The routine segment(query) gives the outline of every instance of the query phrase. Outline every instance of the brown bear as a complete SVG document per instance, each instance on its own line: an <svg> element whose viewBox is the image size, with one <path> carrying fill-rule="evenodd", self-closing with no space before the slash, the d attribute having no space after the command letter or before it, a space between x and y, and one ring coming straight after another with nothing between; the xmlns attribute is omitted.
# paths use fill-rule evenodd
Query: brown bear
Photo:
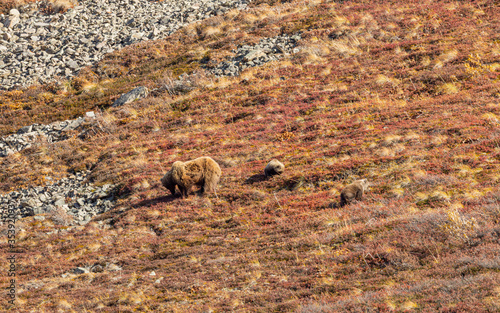
<svg viewBox="0 0 500 313"><path fill-rule="evenodd" d="M340 206L343 206L349 203L354 199L359 200L361 200L364 193L368 188L369 186L369 182L365 179L360 179L362 180L357 180L342 189L340 196Z"/></svg>
<svg viewBox="0 0 500 313"><path fill-rule="evenodd" d="M264 170L265 176L267 177L275 175L279 175L283 173L285 168L284 164L279 161L275 159L272 159L267 165Z"/></svg>
<svg viewBox="0 0 500 313"><path fill-rule="evenodd" d="M216 188L221 175L221 170L218 164L211 157L202 157L186 162L177 161L173 163L171 170L167 172L161 180L163 186L170 190L172 194L175 194L175 186L178 187L183 198L187 197L194 185L202 187L200 191L202 194L206 191L216 192Z"/></svg>

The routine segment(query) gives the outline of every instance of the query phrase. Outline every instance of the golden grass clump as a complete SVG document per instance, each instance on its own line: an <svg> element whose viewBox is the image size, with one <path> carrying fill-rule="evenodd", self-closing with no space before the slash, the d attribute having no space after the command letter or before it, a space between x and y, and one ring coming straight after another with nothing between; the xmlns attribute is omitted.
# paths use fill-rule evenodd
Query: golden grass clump
<svg viewBox="0 0 500 313"><path fill-rule="evenodd" d="M435 62L434 69L438 69L443 67L444 64L456 59L458 52L456 49L452 49L454 50L450 50L443 53L437 58Z"/></svg>
<svg viewBox="0 0 500 313"><path fill-rule="evenodd" d="M481 117L486 120L492 123L499 123L499 117L495 114L491 112L490 112L483 114Z"/></svg>
<svg viewBox="0 0 500 313"><path fill-rule="evenodd" d="M259 17L254 14L250 13L244 13L246 14L241 14L242 21L248 24L252 24L260 19L259 18Z"/></svg>
<svg viewBox="0 0 500 313"><path fill-rule="evenodd" d="M434 190L436 191L432 192L429 198L430 199L436 201L449 201L450 199L450 195L445 192L441 190Z"/></svg>
<svg viewBox="0 0 500 313"><path fill-rule="evenodd" d="M440 94L446 94L444 95L454 94L458 93L460 90L460 85L456 83L446 83L439 86L438 85L437 92Z"/></svg>
<svg viewBox="0 0 500 313"><path fill-rule="evenodd" d="M384 139L385 143L389 145L393 143L398 142L400 141L402 137L398 135L387 135Z"/></svg>
<svg viewBox="0 0 500 313"><path fill-rule="evenodd" d="M360 43L358 39L353 37L349 37L347 40L341 39L334 40L328 43L328 48L333 52L337 54L339 54L343 56L352 56L361 54L362 51L356 47L360 45Z"/></svg>
<svg viewBox="0 0 500 313"><path fill-rule="evenodd" d="M380 74L376 76L375 81L378 85L388 85L395 86L400 84L400 82L398 79L389 77L385 75L381 74Z"/></svg>
<svg viewBox="0 0 500 313"><path fill-rule="evenodd" d="M447 221L440 225L442 231L455 238L462 241L469 241L470 237L475 231L478 227L476 219L473 217L467 217L459 213L457 209L460 205L452 205L447 211L446 209Z"/></svg>
<svg viewBox="0 0 500 313"><path fill-rule="evenodd" d="M219 27L209 26L204 29L203 30L203 36L208 37L222 33L221 32L221 28Z"/></svg>

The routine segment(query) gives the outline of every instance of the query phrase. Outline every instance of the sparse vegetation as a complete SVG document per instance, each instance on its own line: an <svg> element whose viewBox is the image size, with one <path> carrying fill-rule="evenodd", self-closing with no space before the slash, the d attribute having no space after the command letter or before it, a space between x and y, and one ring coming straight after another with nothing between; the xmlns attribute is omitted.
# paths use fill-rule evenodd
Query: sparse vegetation
<svg viewBox="0 0 500 313"><path fill-rule="evenodd" d="M102 111L102 131L87 138L36 146L0 160L0 192L42 183L45 176L60 177L80 168L91 168L94 184L114 183L121 187L118 207L86 225L66 231L64 218L39 221L28 218L18 222L18 308L28 311L161 311L182 312L215 311L336 312L393 311L494 312L500 310L499 291L500 216L498 187L500 164L500 143L498 129L500 86L500 61L498 29L500 10L495 1L441 1L412 3L383 1L290 1L258 0L245 12L232 12L186 27L163 41L143 42L112 53L93 68L87 68L71 81L13 91L0 91L0 134L4 136L25 125L74 118L89 110ZM202 74L201 62L221 62L239 45L259 42L260 38L300 32L299 52L281 60L245 70L240 77L215 78ZM159 180L175 160L191 160L209 154L223 170L216 197L172 198ZM364 200L338 209L335 205L343 186L358 178L367 178L372 185ZM121 94L139 85L158 90L149 97L116 109L109 107ZM97 264L120 266L120 270L62 276L76 267ZM274 157L286 164L286 172L268 179L261 179L263 167ZM201 78L187 90L175 93L172 82L182 74L195 72ZM6 260L6 236L0 237L2 259ZM7 284L7 276L0 276L0 283ZM6 298L1 298L0 305L7 307Z"/></svg>

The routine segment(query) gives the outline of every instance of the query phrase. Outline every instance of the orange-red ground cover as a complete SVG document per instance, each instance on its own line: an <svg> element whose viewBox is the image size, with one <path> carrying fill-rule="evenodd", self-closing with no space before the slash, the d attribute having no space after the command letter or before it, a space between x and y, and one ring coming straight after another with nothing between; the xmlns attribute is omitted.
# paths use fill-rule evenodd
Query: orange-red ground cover
<svg viewBox="0 0 500 313"><path fill-rule="evenodd" d="M49 219L40 222L29 218L19 222L18 308L60 311L226 311L338 312L393 311L493 312L499 310L499 178L500 51L498 34L500 11L494 1L422 1L409 4L399 1L307 1L277 2L259 1L248 12L231 12L185 29L163 41L143 43L114 53L70 82L0 93L0 132L3 136L26 124L78 116L91 109L101 111L102 129L93 138L37 146L0 161L0 188L4 192L36 182L42 184L45 176L59 177L72 170L91 168L95 184L119 183L119 204L117 209L84 226L65 232L46 234L60 228ZM214 63L228 56L238 44L258 42L259 38L301 31L298 54L242 73L242 77L217 79L200 74L198 89L183 95L156 94L122 108L108 108L116 97L135 86L158 87L177 75L200 70L200 60L208 58ZM223 174L217 197L190 197L187 201L171 197L158 181L173 161L190 159L204 155L212 156L222 166ZM337 203L340 189L356 178L367 178L374 184L363 201L339 209ZM121 267L121 271L62 276L74 267L110 262ZM266 162L276 157L286 164L286 173L265 181L261 175ZM207 34L206 27L218 27L220 31Z"/></svg>

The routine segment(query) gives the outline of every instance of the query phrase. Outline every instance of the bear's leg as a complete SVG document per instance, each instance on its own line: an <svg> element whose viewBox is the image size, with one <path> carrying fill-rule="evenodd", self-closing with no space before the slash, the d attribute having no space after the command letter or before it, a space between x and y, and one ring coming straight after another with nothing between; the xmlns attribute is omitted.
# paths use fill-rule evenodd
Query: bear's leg
<svg viewBox="0 0 500 313"><path fill-rule="evenodd" d="M216 174L212 173L210 173L205 177L204 184L204 190L210 192L216 192L217 185L219 180L219 178Z"/></svg>
<svg viewBox="0 0 500 313"><path fill-rule="evenodd" d="M177 191L175 189L176 185L172 185L174 186L169 188L169 189L172 195L175 195L175 191Z"/></svg>
<svg viewBox="0 0 500 313"><path fill-rule="evenodd" d="M187 198L192 189L192 184L187 184L183 187L185 188L184 190L184 194L186 198Z"/></svg>
<svg viewBox="0 0 500 313"><path fill-rule="evenodd" d="M200 187L199 194L202 195L207 191L206 180L204 180L200 183Z"/></svg>
<svg viewBox="0 0 500 313"><path fill-rule="evenodd" d="M340 199L340 205L341 207L347 204L347 202L343 194L341 194Z"/></svg>
<svg viewBox="0 0 500 313"><path fill-rule="evenodd" d="M361 200L362 200L363 193L362 190L358 190L356 193L356 200L360 201Z"/></svg>
<svg viewBox="0 0 500 313"><path fill-rule="evenodd" d="M182 198L188 197L187 196L187 190L185 186L178 185L180 192Z"/></svg>
<svg viewBox="0 0 500 313"><path fill-rule="evenodd" d="M205 179L204 183L202 186L202 187L201 191L204 192L208 191L209 192L213 192L218 200L218 197L219 199L217 192L217 180L215 179Z"/></svg>

